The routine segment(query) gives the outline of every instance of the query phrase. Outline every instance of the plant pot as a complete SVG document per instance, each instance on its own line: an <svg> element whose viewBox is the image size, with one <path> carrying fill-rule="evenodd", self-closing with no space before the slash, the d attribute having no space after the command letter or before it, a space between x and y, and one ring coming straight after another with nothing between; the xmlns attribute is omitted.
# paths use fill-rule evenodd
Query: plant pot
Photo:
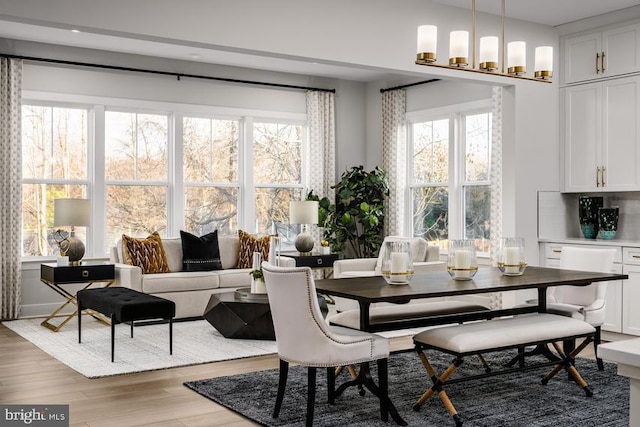
<svg viewBox="0 0 640 427"><path fill-rule="evenodd" d="M580 196L578 208L580 227L585 238L590 239L594 239L597 237L599 229L598 211L603 205L603 197L597 196Z"/></svg>
<svg viewBox="0 0 640 427"><path fill-rule="evenodd" d="M600 231L600 236L602 239L609 240L614 239L617 231L619 215L619 207L614 207L604 208L602 207L598 209L598 220Z"/></svg>

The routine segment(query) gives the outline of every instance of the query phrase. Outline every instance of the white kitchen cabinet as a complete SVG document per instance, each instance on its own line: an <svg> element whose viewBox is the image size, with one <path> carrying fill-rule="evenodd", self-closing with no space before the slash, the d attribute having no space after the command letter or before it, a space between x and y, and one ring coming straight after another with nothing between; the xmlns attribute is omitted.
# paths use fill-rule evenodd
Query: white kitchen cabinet
<svg viewBox="0 0 640 427"><path fill-rule="evenodd" d="M640 71L640 23L637 23L574 37L567 37L563 42L563 69L564 83L569 84L601 78L617 76Z"/></svg>
<svg viewBox="0 0 640 427"><path fill-rule="evenodd" d="M622 332L626 334L635 335L640 335L640 311L638 308L638 303L640 300L640 248L624 248L623 259L623 273L629 276L628 280L623 281L623 303L622 307L623 319L623 323Z"/></svg>
<svg viewBox="0 0 640 427"><path fill-rule="evenodd" d="M640 190L640 75L562 88L562 98L565 115L563 123L564 129L564 192L632 191Z"/></svg>

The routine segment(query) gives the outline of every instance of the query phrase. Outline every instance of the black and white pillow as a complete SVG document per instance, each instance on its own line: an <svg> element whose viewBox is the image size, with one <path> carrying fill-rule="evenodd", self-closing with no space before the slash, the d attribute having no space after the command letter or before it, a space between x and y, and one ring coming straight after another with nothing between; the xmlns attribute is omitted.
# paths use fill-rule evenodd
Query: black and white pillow
<svg viewBox="0 0 640 427"><path fill-rule="evenodd" d="M219 270L223 269L221 262L217 234L217 230L200 237L194 235L190 233L180 230L183 255L183 271L202 271Z"/></svg>

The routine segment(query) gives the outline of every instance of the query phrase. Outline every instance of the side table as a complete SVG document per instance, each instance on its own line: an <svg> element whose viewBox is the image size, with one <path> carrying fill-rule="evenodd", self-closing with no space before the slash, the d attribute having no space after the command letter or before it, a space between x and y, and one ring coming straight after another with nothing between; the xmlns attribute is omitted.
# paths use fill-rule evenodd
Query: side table
<svg viewBox="0 0 640 427"><path fill-rule="evenodd" d="M65 289L65 285L72 284L86 284L82 289L86 289L97 283L103 283L105 287L111 286L115 280L115 265L103 262L83 261L80 266L59 266L55 263L49 263L41 264L41 281L48 286L65 299L65 302L61 305L42 322L41 325L55 332L59 331L62 327L68 323L77 313L78 315L76 293ZM50 321L55 317L70 304L76 305L75 311L67 316L57 326ZM91 311L87 311L90 315L108 325L111 323L105 316L97 312Z"/></svg>
<svg viewBox="0 0 640 427"><path fill-rule="evenodd" d="M315 269L322 269L322 278L326 280L326 269L332 269L335 261L339 259L338 254L334 254L320 255L322 254L301 255L297 252L282 252L280 255L295 259L296 267L306 266ZM324 295L326 302L330 304L335 304L335 302L331 296Z"/></svg>

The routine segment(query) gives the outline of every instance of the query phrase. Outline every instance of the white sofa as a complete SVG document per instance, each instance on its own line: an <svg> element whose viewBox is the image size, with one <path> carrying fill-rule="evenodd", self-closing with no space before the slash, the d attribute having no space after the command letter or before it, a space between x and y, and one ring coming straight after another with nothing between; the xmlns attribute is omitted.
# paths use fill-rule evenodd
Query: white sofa
<svg viewBox="0 0 640 427"><path fill-rule="evenodd" d="M251 282L250 269L241 269L235 268L238 263L239 249L239 240L237 235L224 236L220 235L218 239L223 270L182 272L182 243L180 238L171 238L161 239L166 255L170 273L150 274L143 274L140 267L124 264L124 260L121 240L110 249L110 259L115 265L115 284L142 292L158 296L176 302L176 318L201 317L212 294L231 291L240 288L250 287ZM295 266L295 260L291 258L280 257L280 266Z"/></svg>
<svg viewBox="0 0 640 427"><path fill-rule="evenodd" d="M370 304L370 319L375 323L376 319L386 320L397 319L408 319L457 313L480 311L488 310L488 307L471 298L460 298L454 299L446 298L432 298L411 300L408 304L378 303ZM414 273L446 269L446 263L439 260L439 248L428 244L424 239L416 237L410 239L411 251L413 259ZM342 259L334 262L334 278L365 277L381 275L381 258ZM359 329L359 306L357 301L339 297L334 297L337 314L329 319L330 323L355 329Z"/></svg>

